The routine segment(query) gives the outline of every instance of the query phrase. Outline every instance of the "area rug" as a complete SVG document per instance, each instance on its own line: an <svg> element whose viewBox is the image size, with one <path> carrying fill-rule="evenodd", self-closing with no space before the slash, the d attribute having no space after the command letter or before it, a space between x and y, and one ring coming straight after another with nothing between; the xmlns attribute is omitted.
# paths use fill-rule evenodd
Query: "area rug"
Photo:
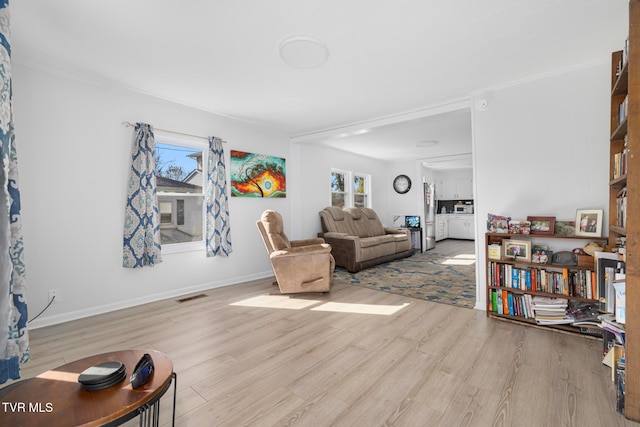
<svg viewBox="0 0 640 427"><path fill-rule="evenodd" d="M348 272L345 268L336 267L333 277L336 281L345 282L349 284L420 299L463 307L474 308L476 299L475 260L468 255L448 256L436 253L432 251L420 252L410 257L382 264L353 273Z"/></svg>

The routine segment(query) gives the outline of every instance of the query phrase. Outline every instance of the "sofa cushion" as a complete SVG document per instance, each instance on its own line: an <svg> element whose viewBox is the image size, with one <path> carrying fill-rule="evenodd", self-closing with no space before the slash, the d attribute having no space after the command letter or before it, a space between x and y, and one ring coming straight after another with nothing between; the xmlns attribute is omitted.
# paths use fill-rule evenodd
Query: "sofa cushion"
<svg viewBox="0 0 640 427"><path fill-rule="evenodd" d="M371 231L369 226L369 222L367 218L362 214L361 208L346 208L345 210L351 218L351 223L355 232L355 235L359 237L373 237L374 235Z"/></svg>
<svg viewBox="0 0 640 427"><path fill-rule="evenodd" d="M320 214L323 232L338 232L350 235L356 235L351 223L352 223L351 217L342 208L330 206L321 211Z"/></svg>
<svg viewBox="0 0 640 427"><path fill-rule="evenodd" d="M365 237L360 239L361 247L368 247L373 246L380 245L384 243L392 243L395 247L395 238L391 235L386 235L382 236Z"/></svg>
<svg viewBox="0 0 640 427"><path fill-rule="evenodd" d="M372 236L385 235L385 231L384 227L376 213L373 209L369 208L360 208L361 213L362 211L363 217L367 219L368 224L368 228Z"/></svg>

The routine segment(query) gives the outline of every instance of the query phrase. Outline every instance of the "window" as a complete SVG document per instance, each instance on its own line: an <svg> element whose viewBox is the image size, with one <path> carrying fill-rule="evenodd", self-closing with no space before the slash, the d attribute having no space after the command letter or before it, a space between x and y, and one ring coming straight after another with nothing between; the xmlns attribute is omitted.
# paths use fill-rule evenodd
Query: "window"
<svg viewBox="0 0 640 427"><path fill-rule="evenodd" d="M349 187L344 184L348 181L348 172L337 170L332 170L331 177L331 206L342 207L346 207L349 194L348 189Z"/></svg>
<svg viewBox="0 0 640 427"><path fill-rule="evenodd" d="M203 165L206 165L206 143L174 138L166 138L156 134L156 183L160 215L160 233L163 250L179 247L186 250L189 243L199 243L204 241L204 194L203 189L205 180ZM204 245L197 244L199 249Z"/></svg>
<svg viewBox="0 0 640 427"><path fill-rule="evenodd" d="M336 169L332 169L331 174L331 206L342 207L370 207L371 205L369 194L370 194L370 175L358 173L354 174L349 171L340 170Z"/></svg>
<svg viewBox="0 0 640 427"><path fill-rule="evenodd" d="M369 207L368 198L369 188L369 180L367 176L360 174L356 174L354 177L354 207Z"/></svg>

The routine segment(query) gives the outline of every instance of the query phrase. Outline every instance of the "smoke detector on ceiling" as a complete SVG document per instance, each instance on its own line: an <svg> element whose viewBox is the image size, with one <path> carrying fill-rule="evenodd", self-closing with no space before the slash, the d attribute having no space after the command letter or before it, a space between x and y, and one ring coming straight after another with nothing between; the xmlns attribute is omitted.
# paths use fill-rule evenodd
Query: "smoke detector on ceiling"
<svg viewBox="0 0 640 427"><path fill-rule="evenodd" d="M312 68L322 65L328 58L329 52L327 46L320 40L310 36L296 35L285 38L280 44L279 49L281 58L288 64L295 67L304 68Z"/></svg>
<svg viewBox="0 0 640 427"><path fill-rule="evenodd" d="M484 111L487 109L488 105L488 100L483 98L476 100L475 106L476 110L480 111Z"/></svg>

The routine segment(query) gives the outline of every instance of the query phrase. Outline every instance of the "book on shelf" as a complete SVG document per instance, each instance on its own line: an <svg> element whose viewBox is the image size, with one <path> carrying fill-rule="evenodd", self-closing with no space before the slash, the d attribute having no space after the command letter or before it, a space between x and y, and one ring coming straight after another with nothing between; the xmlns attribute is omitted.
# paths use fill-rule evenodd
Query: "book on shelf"
<svg viewBox="0 0 640 427"><path fill-rule="evenodd" d="M624 264L617 253L607 252L595 252L596 266L597 290L597 295L599 302L599 308L601 311L613 314L615 311L615 290L613 286L613 281L616 269L624 268Z"/></svg>
<svg viewBox="0 0 640 427"><path fill-rule="evenodd" d="M489 285L530 291L558 294L589 299L596 299L594 289L593 280L595 276L591 270L576 269L576 270L548 265L545 269L533 266L525 267L520 267L510 264L488 261L488 275ZM554 272L552 268L559 270Z"/></svg>
<svg viewBox="0 0 640 427"><path fill-rule="evenodd" d="M626 226L627 197L627 190L625 186L617 195L616 200L616 223L618 227L625 228Z"/></svg>
<svg viewBox="0 0 640 427"><path fill-rule="evenodd" d="M618 108L618 125L620 125L625 121L627 117L628 107L628 96L625 96L624 100L621 103Z"/></svg>
<svg viewBox="0 0 640 427"><path fill-rule="evenodd" d="M501 258L502 247L498 244L490 244L488 247L488 257L489 259L500 260Z"/></svg>
<svg viewBox="0 0 640 427"><path fill-rule="evenodd" d="M567 308L567 314L571 315L574 319L574 323L582 323L591 322L599 324L598 320L599 312L594 304L586 303L576 303Z"/></svg>
<svg viewBox="0 0 640 427"><path fill-rule="evenodd" d="M620 152L614 154L613 173L613 179L616 179L627 174L628 149L626 147Z"/></svg>
<svg viewBox="0 0 640 427"><path fill-rule="evenodd" d="M629 39L627 38L624 45L624 49L622 50L620 58L616 67L615 73L616 77L620 76L625 65L627 61L629 50Z"/></svg>
<svg viewBox="0 0 640 427"><path fill-rule="evenodd" d="M499 314L528 318L533 318L533 312L531 306L531 296L527 294L516 294L503 290L494 289L490 291L491 304L489 307L489 311Z"/></svg>
<svg viewBox="0 0 640 427"><path fill-rule="evenodd" d="M598 318L601 322L601 328L606 331L607 331L615 336L617 342L624 345L626 341L626 334L624 325L616 321L615 315L611 314L600 314Z"/></svg>
<svg viewBox="0 0 640 427"><path fill-rule="evenodd" d="M623 268L619 265L614 275L613 285L615 292L615 316L616 322L622 324L626 324L626 275Z"/></svg>
<svg viewBox="0 0 640 427"><path fill-rule="evenodd" d="M574 320L567 312L568 300L563 298L552 298L539 296L535 296L532 300L532 306L535 316L536 323L540 325L565 324L571 324Z"/></svg>

